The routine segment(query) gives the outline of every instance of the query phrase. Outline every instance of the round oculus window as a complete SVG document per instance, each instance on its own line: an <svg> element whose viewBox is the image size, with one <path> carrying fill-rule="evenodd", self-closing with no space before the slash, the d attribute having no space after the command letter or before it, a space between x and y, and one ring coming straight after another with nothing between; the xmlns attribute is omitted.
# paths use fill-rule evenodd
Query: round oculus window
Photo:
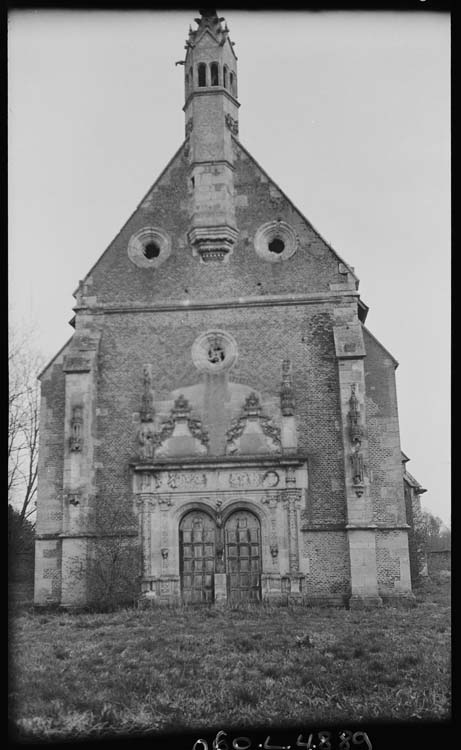
<svg viewBox="0 0 461 750"><path fill-rule="evenodd" d="M232 367L236 360L237 356L237 345L234 338L229 334L220 330L213 330L200 335L194 342L192 346L191 354L194 365L198 370L216 373Z"/></svg>
<svg viewBox="0 0 461 750"><path fill-rule="evenodd" d="M296 251L298 247L298 238L293 228L288 224L281 220L275 220L261 225L256 232L254 238L254 244L257 254L265 260L272 262L278 262L289 259Z"/></svg>
<svg viewBox="0 0 461 750"><path fill-rule="evenodd" d="M131 261L140 268L155 268L165 261L169 256L171 252L171 241L169 235L160 228L150 226L142 229L131 236L128 245L128 255Z"/></svg>

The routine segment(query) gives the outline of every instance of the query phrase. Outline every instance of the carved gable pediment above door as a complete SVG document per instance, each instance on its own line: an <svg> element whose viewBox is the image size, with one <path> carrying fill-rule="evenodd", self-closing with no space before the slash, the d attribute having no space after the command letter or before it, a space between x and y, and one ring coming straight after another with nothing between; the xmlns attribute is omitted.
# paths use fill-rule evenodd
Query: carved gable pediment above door
<svg viewBox="0 0 461 750"><path fill-rule="evenodd" d="M274 453L281 452L281 432L279 427L274 424L273 420L263 413L259 398L253 391L244 402L240 414L233 422L227 433L227 440L226 453L231 454L243 454Z"/></svg>

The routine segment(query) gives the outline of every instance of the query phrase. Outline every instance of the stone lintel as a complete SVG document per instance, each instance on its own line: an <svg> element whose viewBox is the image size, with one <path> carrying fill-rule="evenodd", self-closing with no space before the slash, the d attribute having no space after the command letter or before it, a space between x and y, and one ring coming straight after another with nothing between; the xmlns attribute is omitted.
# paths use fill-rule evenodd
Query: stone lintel
<svg viewBox="0 0 461 750"><path fill-rule="evenodd" d="M307 460L307 454L295 453L291 454L272 454L266 455L262 454L251 456L247 455L243 456L221 456L223 457L209 456L205 457L201 456L196 457L167 460L152 461L148 463L141 463L137 460L133 460L128 463L135 471L168 471L175 470L182 471L189 468L195 469L204 468L218 469L222 468L224 469L232 467L248 467L281 466L285 467L294 466L302 466Z"/></svg>
<svg viewBox="0 0 461 750"><path fill-rule="evenodd" d="M361 530L359 531L366 530L370 530L374 531L378 528L376 524L368 524L364 523L366 524L346 524L345 529L349 531L350 530Z"/></svg>
<svg viewBox="0 0 461 750"><path fill-rule="evenodd" d="M309 523L303 523L300 527L300 531L311 532L343 531L366 530L384 531L393 530L400 530L405 531L411 528L408 524L386 524L388 523L380 524L381 523L376 524L362 525L338 523L334 524L314 525L309 525Z"/></svg>
<svg viewBox="0 0 461 750"><path fill-rule="evenodd" d="M130 529L132 530L123 530L105 533L87 532L74 533L70 533L64 532L57 535L56 534L56 538L63 538L67 539L78 538L95 538L100 539L104 538L117 537L121 535L125 537L137 537L140 533L136 530Z"/></svg>
<svg viewBox="0 0 461 750"><path fill-rule="evenodd" d="M319 532L342 531L346 531L347 527L344 523L333 523L321 525L311 525L308 523L304 523L300 525L300 530L304 532Z"/></svg>
<svg viewBox="0 0 461 750"><path fill-rule="evenodd" d="M166 312L182 311L186 309L194 310L213 309L243 308L319 304L338 304L346 300L353 301L358 299L359 295L357 291L347 290L343 292L330 292L303 294L251 296L246 297L232 298L225 300L220 299L204 300L178 300L171 302L164 301L151 305L112 306L104 304L89 308L82 306L75 306L74 311L86 310L91 315L129 313Z"/></svg>

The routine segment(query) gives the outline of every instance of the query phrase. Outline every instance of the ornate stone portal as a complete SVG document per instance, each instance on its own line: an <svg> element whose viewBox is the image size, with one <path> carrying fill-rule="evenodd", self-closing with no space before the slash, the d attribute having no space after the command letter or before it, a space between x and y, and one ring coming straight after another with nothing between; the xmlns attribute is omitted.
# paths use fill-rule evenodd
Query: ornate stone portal
<svg viewBox="0 0 461 750"><path fill-rule="evenodd" d="M256 460L227 458L220 461L166 462L162 464L133 464L133 489L139 521L143 563L141 585L143 597L161 603L172 603L181 600L190 603L233 600L253 600L282 597L282 591L294 597L301 596L304 576L300 571L300 513L302 497L307 488L307 464L302 457L275 460L268 456Z"/></svg>

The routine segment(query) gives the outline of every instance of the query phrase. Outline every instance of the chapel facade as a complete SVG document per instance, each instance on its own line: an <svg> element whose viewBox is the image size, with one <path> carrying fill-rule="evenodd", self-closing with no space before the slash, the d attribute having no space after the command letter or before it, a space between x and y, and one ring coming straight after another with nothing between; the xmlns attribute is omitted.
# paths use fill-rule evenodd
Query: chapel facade
<svg viewBox="0 0 461 750"><path fill-rule="evenodd" d="M225 21L213 11L202 11L195 30L190 29L183 63L185 90L185 138L180 148L101 257L77 287L73 335L41 374L42 397L36 539L35 603L79 606L92 601L91 575L105 540L117 540L139 565L133 580L133 595L158 603L283 599L363 606L412 595L395 377L396 360L364 325L368 308L360 298L355 270L338 256L240 143L237 60Z"/></svg>

